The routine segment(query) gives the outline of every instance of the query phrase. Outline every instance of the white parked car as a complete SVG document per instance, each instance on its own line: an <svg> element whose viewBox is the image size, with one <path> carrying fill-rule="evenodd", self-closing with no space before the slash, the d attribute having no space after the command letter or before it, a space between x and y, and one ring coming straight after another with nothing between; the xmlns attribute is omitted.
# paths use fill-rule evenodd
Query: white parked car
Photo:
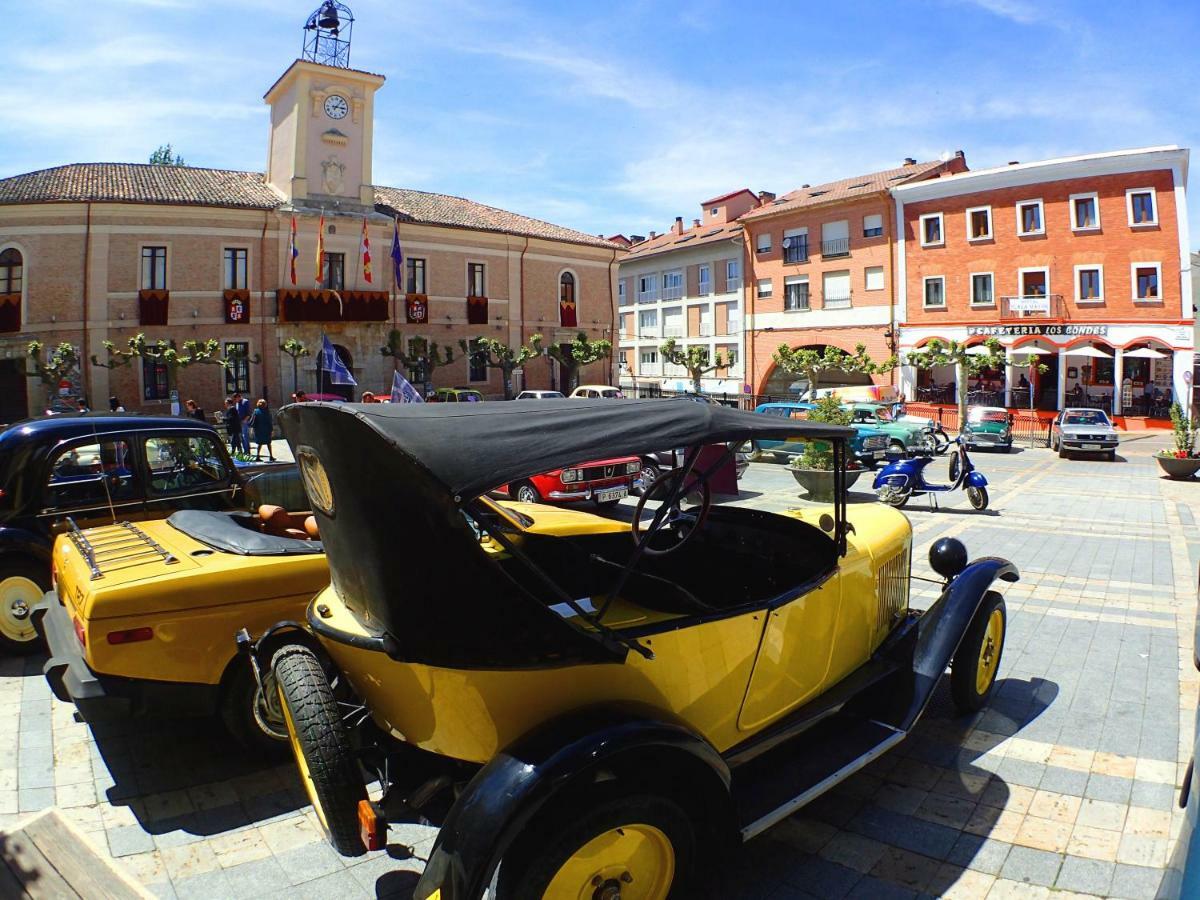
<svg viewBox="0 0 1200 900"><path fill-rule="evenodd" d="M515 399L520 400L536 400L559 399L565 399L565 395L559 391L553 390L524 390L519 393Z"/></svg>
<svg viewBox="0 0 1200 900"><path fill-rule="evenodd" d="M1051 438L1051 449L1057 451L1061 458L1066 458L1072 453L1078 452L1103 454L1110 460L1114 460L1119 443L1119 438L1115 428L1104 411L1090 408L1066 408L1061 411L1052 423Z"/></svg>
<svg viewBox="0 0 1200 900"><path fill-rule="evenodd" d="M582 398L623 399L624 395L621 390L615 387L607 385L581 385L574 389L570 395L571 399Z"/></svg>

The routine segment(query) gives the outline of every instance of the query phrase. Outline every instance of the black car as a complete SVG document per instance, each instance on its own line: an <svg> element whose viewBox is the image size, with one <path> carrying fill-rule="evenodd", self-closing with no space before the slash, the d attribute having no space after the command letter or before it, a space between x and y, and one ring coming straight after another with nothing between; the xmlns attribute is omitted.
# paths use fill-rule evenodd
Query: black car
<svg viewBox="0 0 1200 900"><path fill-rule="evenodd" d="M81 528L121 520L162 518L179 509L240 510L271 499L248 483L264 476L246 476L234 465L217 430L202 422L181 417L89 413L37 418L14 424L0 433L0 653L29 652L41 646L28 615L51 585L50 559L53 540L71 521ZM282 486L272 485L272 493L278 493Z"/></svg>

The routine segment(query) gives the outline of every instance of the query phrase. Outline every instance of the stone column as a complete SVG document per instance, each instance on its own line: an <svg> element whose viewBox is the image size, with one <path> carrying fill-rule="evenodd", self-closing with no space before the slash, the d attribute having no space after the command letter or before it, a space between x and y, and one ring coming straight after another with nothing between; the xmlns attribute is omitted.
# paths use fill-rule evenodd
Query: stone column
<svg viewBox="0 0 1200 900"><path fill-rule="evenodd" d="M1012 392L1016 368L1013 364L1013 347L1005 347L1006 364L1005 369L1005 374L1004 403L1007 408L1013 408L1013 396Z"/></svg>
<svg viewBox="0 0 1200 900"><path fill-rule="evenodd" d="M1066 382L1067 356L1065 349L1058 350L1057 408L1061 410L1065 404Z"/></svg>
<svg viewBox="0 0 1200 900"><path fill-rule="evenodd" d="M1122 411L1121 396L1123 377L1123 349L1115 349L1114 372L1114 378L1113 398L1111 406L1111 411L1114 416L1121 415Z"/></svg>

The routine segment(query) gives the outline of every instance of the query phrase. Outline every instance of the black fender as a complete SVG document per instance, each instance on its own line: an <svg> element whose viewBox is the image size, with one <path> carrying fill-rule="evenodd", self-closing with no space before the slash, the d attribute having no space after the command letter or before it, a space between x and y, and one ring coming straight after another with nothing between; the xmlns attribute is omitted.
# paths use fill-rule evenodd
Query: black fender
<svg viewBox="0 0 1200 900"><path fill-rule="evenodd" d="M48 576L51 562L53 539L44 534L21 528L0 526L0 562L7 562L12 559L29 559L46 565Z"/></svg>
<svg viewBox="0 0 1200 900"><path fill-rule="evenodd" d="M923 712L938 682L950 663L986 594L996 579L1011 582L1019 581L1019 572L1014 564L1002 558L986 557L972 562L948 583L940 597L919 619L917 640L913 658L913 694L909 708L898 728L908 731Z"/></svg>
<svg viewBox="0 0 1200 900"><path fill-rule="evenodd" d="M660 766L666 777L661 785L683 793L690 801L716 803L725 822L732 822L729 769L715 748L700 736L678 724L602 711L595 711L550 722L498 754L474 776L454 804L442 826L427 865L413 895L416 900L424 900L439 890L441 900L477 900L483 893L503 856L537 813L565 789L620 776L622 770L653 778Z"/></svg>

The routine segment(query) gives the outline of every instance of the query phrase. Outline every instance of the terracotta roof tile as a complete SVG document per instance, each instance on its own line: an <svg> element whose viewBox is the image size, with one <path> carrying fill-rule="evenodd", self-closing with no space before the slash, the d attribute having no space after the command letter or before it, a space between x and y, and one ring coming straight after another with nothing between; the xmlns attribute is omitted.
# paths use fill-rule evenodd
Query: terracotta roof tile
<svg viewBox="0 0 1200 900"><path fill-rule="evenodd" d="M274 209L282 206L283 198L266 183L263 173L200 168L196 167L121 163L89 163L65 165L0 179L0 205L10 204L88 201L252 209ZM375 186L375 204L414 223L476 229L616 249L621 245L588 234L454 196L407 189Z"/></svg>
<svg viewBox="0 0 1200 900"><path fill-rule="evenodd" d="M746 188L742 188L727 193L701 202L700 206L707 206L711 204L720 202L732 198L741 194L748 194L752 197L756 197L753 191Z"/></svg>
<svg viewBox="0 0 1200 900"><path fill-rule="evenodd" d="M690 248L734 238L740 238L744 229L737 221L718 226L707 226L703 225L686 230L679 234L669 231L634 245L630 249L627 258L641 257L674 249L678 244Z"/></svg>
<svg viewBox="0 0 1200 900"><path fill-rule="evenodd" d="M741 216L739 220L752 220L806 207L826 204L886 190L896 185L928 177L946 164L939 159L810 186L790 192L763 206L750 211Z"/></svg>

